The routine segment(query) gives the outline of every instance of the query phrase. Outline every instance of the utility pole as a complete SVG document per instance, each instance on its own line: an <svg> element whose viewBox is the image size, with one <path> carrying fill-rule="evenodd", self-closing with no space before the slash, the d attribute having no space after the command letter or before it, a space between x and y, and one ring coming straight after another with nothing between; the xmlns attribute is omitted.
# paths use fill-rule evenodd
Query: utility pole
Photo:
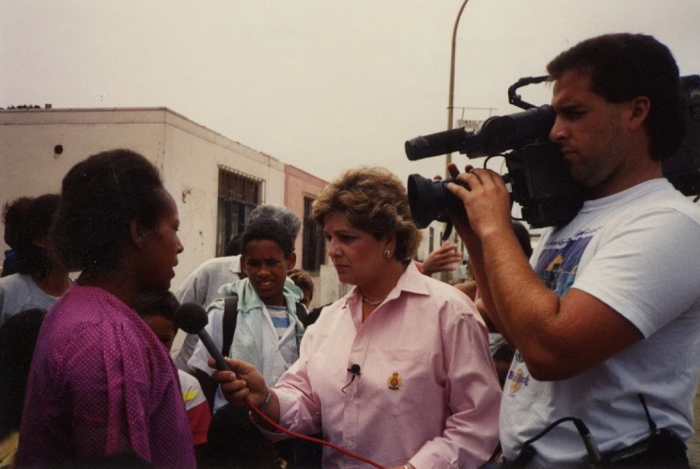
<svg viewBox="0 0 700 469"><path fill-rule="evenodd" d="M448 104L448 116L447 120L448 130L453 130L453 124L454 94L455 64L456 48L456 41L458 26L463 12L469 0L464 0L464 1L460 8L454 25L451 48L451 58L449 83ZM449 165L452 161L451 153L446 154L446 164ZM446 177L449 178L449 174L446 169Z"/></svg>

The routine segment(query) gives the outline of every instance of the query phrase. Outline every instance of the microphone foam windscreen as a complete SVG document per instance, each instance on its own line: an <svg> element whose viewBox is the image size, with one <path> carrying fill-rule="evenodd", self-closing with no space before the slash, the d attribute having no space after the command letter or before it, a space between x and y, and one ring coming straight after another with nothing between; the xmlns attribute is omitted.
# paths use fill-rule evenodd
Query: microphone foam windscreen
<svg viewBox="0 0 700 469"><path fill-rule="evenodd" d="M208 324L208 317L203 307L195 303L188 302L183 304L176 310L174 323L176 327L190 334L197 334Z"/></svg>

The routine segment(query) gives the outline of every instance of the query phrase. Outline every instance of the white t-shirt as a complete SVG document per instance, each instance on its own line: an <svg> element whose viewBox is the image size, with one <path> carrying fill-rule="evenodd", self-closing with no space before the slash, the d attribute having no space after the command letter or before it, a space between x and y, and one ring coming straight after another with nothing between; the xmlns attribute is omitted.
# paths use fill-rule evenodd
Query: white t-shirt
<svg viewBox="0 0 700 469"><path fill-rule="evenodd" d="M22 274L17 273L0 279L0 326L10 317L22 311L30 309L38 309L49 310L56 302L58 298L47 294L36 284L30 275Z"/></svg>
<svg viewBox="0 0 700 469"><path fill-rule="evenodd" d="M206 402L206 399L202 390L198 380L191 375L178 369L178 375L182 392L183 400L185 404L186 411L189 411Z"/></svg>
<svg viewBox="0 0 700 469"><path fill-rule="evenodd" d="M686 199L664 179L654 179L609 197L586 202L574 220L565 226L547 231L543 236L532 258L535 271L545 284L561 298L571 287L582 290L607 304L637 327L645 338L599 365L573 378L554 382L541 382L532 378L520 354L516 353L505 385L500 417L500 436L506 458L512 459L519 453L522 444L559 418L570 416L582 418L602 452L619 449L649 436L649 426L637 394L644 394L652 417L659 427L669 427L685 440L692 434L692 400L697 388L700 363L700 208ZM533 467L563 467L579 463L586 453L580 437L571 423L563 423L534 444L539 456L532 463Z"/></svg>

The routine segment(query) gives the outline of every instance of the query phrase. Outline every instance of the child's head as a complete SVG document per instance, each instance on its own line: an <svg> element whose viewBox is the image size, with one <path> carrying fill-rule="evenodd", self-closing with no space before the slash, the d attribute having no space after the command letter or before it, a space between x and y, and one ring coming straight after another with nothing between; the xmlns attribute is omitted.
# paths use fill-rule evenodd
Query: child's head
<svg viewBox="0 0 700 469"><path fill-rule="evenodd" d="M135 310L148 325L169 352L171 349L176 332L176 328L174 324L175 313L179 306L179 303L173 294L166 290L160 291L151 291L137 294L133 304Z"/></svg>
<svg viewBox="0 0 700 469"><path fill-rule="evenodd" d="M34 199L29 197L20 197L20 198L7 202L4 206L2 211L1 220L5 227L4 236L4 240L8 247L12 249L16 248L16 244L23 221L28 208Z"/></svg>
<svg viewBox="0 0 700 469"><path fill-rule="evenodd" d="M272 219L283 225L287 230L292 238L292 243L296 240L301 228L301 222L297 216L289 209L281 205L269 204L264 204L256 207L249 215L247 224L253 224L259 220L268 219L266 220Z"/></svg>
<svg viewBox="0 0 700 469"><path fill-rule="evenodd" d="M60 203L60 196L56 194L44 194L34 199L26 209L21 227L17 236L15 248L17 252L17 272L24 274L31 275L38 278L45 278L53 268L60 262L53 248L53 242L49 232Z"/></svg>
<svg viewBox="0 0 700 469"><path fill-rule="evenodd" d="M296 261L296 256L294 252L294 242L295 238L287 227L275 219L269 218L258 218L249 224L243 234L241 242L242 266L251 284L265 305L284 306L283 290L288 271L294 268Z"/></svg>
<svg viewBox="0 0 700 469"><path fill-rule="evenodd" d="M314 290L314 285L312 280L310 276L306 271L299 269L294 269L288 273L289 278L293 281L295 285L301 289L303 293L303 297L301 301L308 309L313 298Z"/></svg>

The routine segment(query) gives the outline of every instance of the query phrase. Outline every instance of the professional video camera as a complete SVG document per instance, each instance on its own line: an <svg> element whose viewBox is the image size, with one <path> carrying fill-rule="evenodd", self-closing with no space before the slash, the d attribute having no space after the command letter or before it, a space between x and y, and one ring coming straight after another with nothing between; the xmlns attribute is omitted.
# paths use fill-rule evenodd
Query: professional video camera
<svg viewBox="0 0 700 469"><path fill-rule="evenodd" d="M577 214L583 203L584 188L572 178L567 164L557 146L549 140L549 133L555 121L555 113L549 105L537 107L522 100L516 92L520 87L545 81L547 76L522 78L508 89L509 102L526 111L504 116L494 116L485 121L477 132L470 132L461 128L415 138L405 143L407 158L412 161L458 151L470 157L504 156L508 172L504 177L511 190L511 200L521 204L523 219L535 228L565 224ZM690 127L679 152L663 162L663 173L674 186L685 195L700 195L700 75L681 77L681 90L686 100ZM414 221L419 228L425 228L433 221L450 222L450 214L464 213L462 202L446 189L447 182L463 183L454 179L434 181L413 173L408 180L408 195Z"/></svg>

